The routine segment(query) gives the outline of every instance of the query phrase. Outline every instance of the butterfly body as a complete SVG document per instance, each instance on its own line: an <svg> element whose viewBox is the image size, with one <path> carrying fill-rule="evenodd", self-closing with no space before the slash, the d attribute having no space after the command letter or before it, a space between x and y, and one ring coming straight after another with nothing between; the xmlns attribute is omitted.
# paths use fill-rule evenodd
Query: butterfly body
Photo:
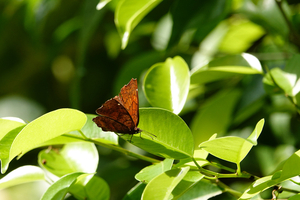
<svg viewBox="0 0 300 200"><path fill-rule="evenodd" d="M97 125L97 126L102 128L103 131L109 131L117 133L134 135L133 134L141 133L141 130L137 127L139 122L139 109L138 94L137 79L131 79L131 81L121 89L120 94L111 99L107 100L101 107L96 110L96 114L100 115L92 119Z"/></svg>

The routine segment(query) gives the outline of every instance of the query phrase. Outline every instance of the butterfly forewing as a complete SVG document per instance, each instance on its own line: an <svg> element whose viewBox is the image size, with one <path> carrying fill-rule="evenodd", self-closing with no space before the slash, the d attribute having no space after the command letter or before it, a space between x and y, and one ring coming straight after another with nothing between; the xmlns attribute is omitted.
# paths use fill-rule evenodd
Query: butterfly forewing
<svg viewBox="0 0 300 200"><path fill-rule="evenodd" d="M128 110L129 114L131 117L136 126L138 125L139 121L139 108L138 91L137 80L135 79L131 79L131 81L121 89L119 96L120 100L121 100L124 107Z"/></svg>
<svg viewBox="0 0 300 200"><path fill-rule="evenodd" d="M117 101L118 97L118 96L115 97L105 102L101 107L96 110L97 114L99 114L100 119L94 121L99 127L103 127L103 123L104 124L109 121L109 122L114 121L119 124L121 124L125 127L118 131L110 130L108 131L123 133L127 131L127 132L132 130L133 131L135 127L135 125L132 120L128 112L121 103ZM100 124L99 120L100 121L104 119L104 118L108 118L112 120L106 120ZM107 127L111 127L110 125L106 125ZM99 124L97 122L98 120Z"/></svg>

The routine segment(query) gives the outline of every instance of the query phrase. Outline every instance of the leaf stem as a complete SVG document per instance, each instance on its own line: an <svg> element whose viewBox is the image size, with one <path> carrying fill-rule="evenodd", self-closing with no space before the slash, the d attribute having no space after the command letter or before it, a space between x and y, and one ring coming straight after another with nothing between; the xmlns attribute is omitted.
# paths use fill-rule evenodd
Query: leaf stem
<svg viewBox="0 0 300 200"><path fill-rule="evenodd" d="M230 188L230 187L225 184L218 179L217 181L216 179L216 184L223 189L224 192L227 192L233 195L234 197L238 198L243 194L239 192Z"/></svg>
<svg viewBox="0 0 300 200"><path fill-rule="evenodd" d="M88 138L80 131L79 131L83 137L78 137L74 135L65 135L65 136L74 138L83 140L84 141L91 142L98 145L114 150L122 153L126 155L134 157L145 161L153 163L157 163L161 161L147 156L146 156L135 153L121 147L116 145L108 144L95 140Z"/></svg>
<svg viewBox="0 0 300 200"><path fill-rule="evenodd" d="M203 168L199 165L195 159L195 158L192 157L192 159L195 164L199 170L199 172L204 174L208 175L207 179L211 179L224 178L248 178L252 177L252 175L247 173L243 173L239 170L238 169L239 173L225 174L223 174L211 171Z"/></svg>

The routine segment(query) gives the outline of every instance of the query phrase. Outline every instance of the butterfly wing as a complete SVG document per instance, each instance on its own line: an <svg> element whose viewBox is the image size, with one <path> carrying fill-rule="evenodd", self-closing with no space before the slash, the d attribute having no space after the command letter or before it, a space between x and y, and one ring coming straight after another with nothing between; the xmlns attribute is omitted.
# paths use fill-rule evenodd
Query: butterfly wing
<svg viewBox="0 0 300 200"><path fill-rule="evenodd" d="M121 102L125 108L129 113L133 122L134 122L135 126L137 126L139 122L139 107L138 92L137 79L131 79L131 80L127 85L123 86L118 97L119 97L120 104Z"/></svg>
<svg viewBox="0 0 300 200"><path fill-rule="evenodd" d="M101 107L96 110L96 113L100 115L93 119L94 122L105 131L110 131L120 133L129 133L129 134L134 132L135 125L131 118L131 117L128 112L124 107L122 103L121 103L116 99L120 98L117 96L105 102Z"/></svg>
<svg viewBox="0 0 300 200"><path fill-rule="evenodd" d="M118 122L110 118L102 116L98 116L94 118L93 117L93 121L97 124L97 126L102 128L103 131L109 131L117 133L127 133L129 132L128 127L125 126L125 125Z"/></svg>

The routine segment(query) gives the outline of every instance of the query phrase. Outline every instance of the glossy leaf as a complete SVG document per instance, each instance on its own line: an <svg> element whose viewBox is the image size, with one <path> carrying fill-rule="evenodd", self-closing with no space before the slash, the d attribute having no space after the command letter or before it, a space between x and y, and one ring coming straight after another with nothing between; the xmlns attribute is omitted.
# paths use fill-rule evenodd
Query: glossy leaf
<svg viewBox="0 0 300 200"><path fill-rule="evenodd" d="M185 61L180 57L178 56L173 58L169 58L163 63L158 63L152 66L148 71L145 77L144 82L144 91L147 98L150 104L155 107L159 107L164 108L173 112L176 114L180 113L186 101L189 89L190 80L189 77L189 69Z"/></svg>
<svg viewBox="0 0 300 200"><path fill-rule="evenodd" d="M25 126L25 123L4 119L0 119L0 128L1 126L0 133L0 151L1 169L1 173L5 173L8 167L9 162L10 162L9 158L9 154L11 146L15 138L19 133Z"/></svg>
<svg viewBox="0 0 300 200"><path fill-rule="evenodd" d="M142 195L142 200L155 199L167 200L171 194L172 191L184 177L187 173L189 169L189 167L184 167L186 168L173 169L165 172L151 180L147 185Z"/></svg>
<svg viewBox="0 0 300 200"><path fill-rule="evenodd" d="M135 175L135 179L141 182L149 183L153 178L166 171L171 169L174 160L172 159L168 159L168 158L163 161L159 163L148 166L144 168L138 173Z"/></svg>
<svg viewBox="0 0 300 200"><path fill-rule="evenodd" d="M118 137L115 133L111 132L103 132L92 120L93 118L97 116L98 115L86 114L87 120L85 124L82 128L81 131L86 137L103 143L115 145L118 145ZM40 144L39 146L46 146L63 144L75 142L82 142L83 140L82 135L77 131L74 131L70 132L47 141Z"/></svg>
<svg viewBox="0 0 300 200"><path fill-rule="evenodd" d="M251 150L252 146L257 144L257 139L261 133L264 122L264 120L260 120L257 124L253 132L249 137L248 139L238 138L240 137L231 136L219 138L212 140L207 141L200 144L199 147L205 150L211 154L219 158L230 162L237 163L237 164L241 162L249 152Z"/></svg>
<svg viewBox="0 0 300 200"><path fill-rule="evenodd" d="M95 173L98 165L99 158L98 151L93 143L82 143L84 142L78 143L72 143L66 144L58 153L56 149L47 150L47 149L40 152L38 157L38 161L41 166L53 174L59 176L59 177L67 174L80 171L80 172L91 173Z"/></svg>
<svg viewBox="0 0 300 200"><path fill-rule="evenodd" d="M99 3L98 3L96 8L98 9L96 10L100 10L107 4L111 1L113 0L100 0Z"/></svg>
<svg viewBox="0 0 300 200"><path fill-rule="evenodd" d="M2 119L4 118L0 119L0 125L1 129L0 130L0 140L7 134L11 131L17 128L25 125L26 124L18 121L17 121L6 119Z"/></svg>
<svg viewBox="0 0 300 200"><path fill-rule="evenodd" d="M275 68L271 70L270 69L270 74L272 78L275 82L285 93L291 96L293 96L293 88L296 83L297 79L297 75L295 74L288 73L283 71L279 68Z"/></svg>
<svg viewBox="0 0 300 200"><path fill-rule="evenodd" d="M259 74L263 73L261 65L258 59L251 54L243 53L243 54L227 56L215 59L205 66L194 70L191 76L191 84L203 84L208 83L214 81L221 80L230 77L234 75Z"/></svg>
<svg viewBox="0 0 300 200"><path fill-rule="evenodd" d="M179 200L192 199L210 199L210 198L221 194L222 192L222 191L217 185L213 184L209 181L205 180L202 179L194 185L193 185L191 189L190 189L179 198Z"/></svg>
<svg viewBox="0 0 300 200"><path fill-rule="evenodd" d="M12 145L10 152L9 159L12 160L15 156L19 155L19 156L34 148L40 144L70 131L79 130L83 127L86 121L86 115L78 110L70 109L60 109L48 113L44 115L29 123L18 135L15 139Z"/></svg>
<svg viewBox="0 0 300 200"><path fill-rule="evenodd" d="M76 182L77 178L82 175L82 176L86 176L89 174L85 174L81 172L77 172L75 173L69 174L60 178L60 179L50 186L41 199L42 200L47 200L51 199L60 200L64 199L64 198L72 184Z"/></svg>
<svg viewBox="0 0 300 200"><path fill-rule="evenodd" d="M148 152L162 157L169 158L180 159L193 156L194 145L192 133L184 121L180 117L169 111L163 109L157 108L140 108L140 121L138 127L144 131L139 134L134 134L132 139L132 143L138 147L142 148ZM130 141L131 135L124 135L123 138ZM156 137L149 135L149 133L154 134Z"/></svg>
<svg viewBox="0 0 300 200"><path fill-rule="evenodd" d="M177 199L190 189L202 179L205 176L196 171L189 171L175 188L172 192L171 197L171 199Z"/></svg>
<svg viewBox="0 0 300 200"><path fill-rule="evenodd" d="M16 169L12 171L0 180L0 189L6 188L12 186L13 186L24 183L36 181L45 180L44 171L39 167L35 166L31 166L27 165L28 166L23 166Z"/></svg>
<svg viewBox="0 0 300 200"><path fill-rule="evenodd" d="M82 177L78 177L77 181L69 188L69 192L73 195L78 199L82 199L97 200L101 199L102 200L108 200L110 197L110 192L108 184L101 178L97 176L93 175L89 175L89 176Z"/></svg>
<svg viewBox="0 0 300 200"><path fill-rule="evenodd" d="M162 1L160 0L120 0L118 3L115 13L115 23L122 39L122 49L125 49L128 43L129 35L130 37L131 32L140 21L155 7Z"/></svg>

